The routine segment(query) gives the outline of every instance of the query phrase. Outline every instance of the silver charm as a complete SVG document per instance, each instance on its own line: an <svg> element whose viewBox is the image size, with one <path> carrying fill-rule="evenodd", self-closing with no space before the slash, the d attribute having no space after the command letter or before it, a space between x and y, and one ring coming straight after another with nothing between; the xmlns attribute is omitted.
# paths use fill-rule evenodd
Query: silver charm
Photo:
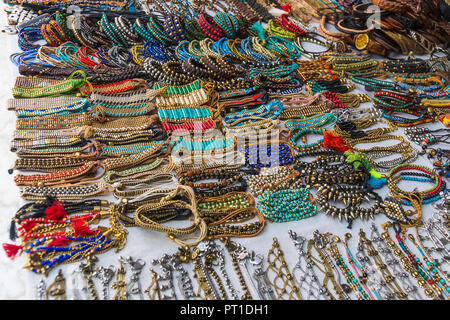
<svg viewBox="0 0 450 320"><path fill-rule="evenodd" d="M145 264L145 262L141 259L134 260L132 257L128 256L125 261L121 256L120 258L124 264L128 264L130 266L131 272L132 273L129 281L127 285L127 289L128 297L130 297L133 295L138 295L141 301L142 300L144 299L143 293L141 285L139 281L139 277Z"/></svg>
<svg viewBox="0 0 450 320"><path fill-rule="evenodd" d="M162 300L178 299L174 288L173 277L173 270L170 264L169 265L169 260L170 256L166 254L162 258L153 260L152 263L154 265L160 265L162 273L157 275L158 282L159 286L159 291L161 295ZM168 293L163 293L165 291Z"/></svg>
<svg viewBox="0 0 450 320"><path fill-rule="evenodd" d="M84 300L88 299L88 290L87 285L82 275L82 269L83 265L81 263L76 267L74 268L71 274L71 283L72 289L71 287L72 295L72 300Z"/></svg>
<svg viewBox="0 0 450 320"><path fill-rule="evenodd" d="M249 258L249 263L253 266L254 270L253 273L253 277L257 283L257 288L261 295L265 297L265 299L272 300L277 300L275 292L268 279L265 271L263 267L264 256L260 254L256 254L252 251Z"/></svg>
<svg viewBox="0 0 450 320"><path fill-rule="evenodd" d="M41 279L39 282L39 283L36 288L37 299L40 300L46 300L46 292L47 290L45 281L41 277Z"/></svg>
<svg viewBox="0 0 450 320"><path fill-rule="evenodd" d="M116 270L114 266L110 265L111 266L107 267L102 266L96 270L93 274L93 277L98 278L103 286L102 291L102 296L103 300L109 300L109 284L114 277Z"/></svg>

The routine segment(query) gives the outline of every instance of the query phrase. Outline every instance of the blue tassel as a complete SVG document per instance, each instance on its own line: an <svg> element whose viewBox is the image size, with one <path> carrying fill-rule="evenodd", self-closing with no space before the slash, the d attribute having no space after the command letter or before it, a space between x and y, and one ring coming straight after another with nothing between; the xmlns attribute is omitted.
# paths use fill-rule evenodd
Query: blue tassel
<svg viewBox="0 0 450 320"><path fill-rule="evenodd" d="M382 187L386 184L387 184L387 180L384 178L376 178L372 177L368 180L368 184L374 189L378 189Z"/></svg>
<svg viewBox="0 0 450 320"><path fill-rule="evenodd" d="M251 30L255 31L258 35L259 38L263 41L267 40L266 39L263 27L262 26L259 22L257 22L252 25Z"/></svg>

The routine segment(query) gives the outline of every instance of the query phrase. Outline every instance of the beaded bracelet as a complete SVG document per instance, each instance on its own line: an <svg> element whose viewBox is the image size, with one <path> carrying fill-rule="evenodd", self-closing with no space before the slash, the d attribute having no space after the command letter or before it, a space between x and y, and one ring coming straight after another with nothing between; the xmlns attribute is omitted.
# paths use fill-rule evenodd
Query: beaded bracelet
<svg viewBox="0 0 450 320"><path fill-rule="evenodd" d="M217 12L217 13L214 17L214 21L221 27L224 32L226 37L230 39L232 39L236 38L239 31L239 25L238 21L232 14L224 12Z"/></svg>
<svg viewBox="0 0 450 320"><path fill-rule="evenodd" d="M18 158L15 162L13 168L7 170L11 175L14 169L22 171L43 172L53 172L53 171L79 167L88 161L90 159L78 158Z"/></svg>
<svg viewBox="0 0 450 320"><path fill-rule="evenodd" d="M115 119L100 123L99 122L91 123L92 125L91 129L93 130L94 134L99 133L119 133L132 132L144 130L151 128L157 121L159 121L156 115L150 116L144 116L130 117L126 117ZM89 118L93 119L92 117Z"/></svg>
<svg viewBox="0 0 450 320"><path fill-rule="evenodd" d="M95 180L101 178L101 176L93 177L97 171L100 166L100 161L90 161L77 168L63 170L45 174L39 174L27 175L19 174L14 177L14 181L17 186L45 186L58 185L76 182L81 182L90 179Z"/></svg>
<svg viewBox="0 0 450 320"><path fill-rule="evenodd" d="M235 141L234 137L221 138L219 139L215 138L205 139L207 138L199 139L188 139L181 137L179 137L173 146L172 150L177 156L183 157L190 156L194 154L215 154L217 153L222 154L226 153L227 150L234 149Z"/></svg>
<svg viewBox="0 0 450 320"><path fill-rule="evenodd" d="M16 140L11 141L10 149L13 153L20 149L23 150L27 148L30 149L43 149L61 147L81 147L89 143L84 138L77 135L78 136L52 136L32 138Z"/></svg>
<svg viewBox="0 0 450 320"><path fill-rule="evenodd" d="M321 128L313 127L315 128L307 127L306 128L296 129L290 132L290 137L291 135L290 141L293 148L299 151L304 151L317 149L322 147L323 145L323 138L318 141L313 143L307 144L306 143L306 139L305 135L309 133L318 134L323 135L323 134L326 130ZM298 145L297 140L301 137L302 137L302 139L305 144L306 145Z"/></svg>
<svg viewBox="0 0 450 320"><path fill-rule="evenodd" d="M81 113L83 114L54 115L50 116L27 118L23 118L17 119L16 124L16 130L46 130L65 129L77 127L81 127L91 125L93 121L93 117L87 114Z"/></svg>
<svg viewBox="0 0 450 320"><path fill-rule="evenodd" d="M276 36L287 39L291 41L293 41L297 35L293 32L287 30L283 28L278 20L276 20L271 19L268 23L268 27L266 31L272 36Z"/></svg>
<svg viewBox="0 0 450 320"><path fill-rule="evenodd" d="M117 30L117 27L113 24L111 24L108 20L106 13L103 13L102 17L99 23L101 29L108 37L112 43L114 45L127 47L129 46L128 44L121 33Z"/></svg>
<svg viewBox="0 0 450 320"><path fill-rule="evenodd" d="M70 263L81 260L93 254L99 254L114 248L121 250L126 242L126 232L118 222L115 206L108 210L84 215L80 215L73 217L52 222L47 222L45 227L35 233L33 238L24 241L22 250L27 254L27 268L36 273L47 275L49 271L59 264ZM110 227L105 228L101 227L92 230L88 227L97 219L107 218L110 217ZM57 229L64 230L60 232L51 232L45 235L44 231ZM38 220L38 224L42 226L44 224L42 220ZM36 252L39 252L39 258L30 258L36 256ZM71 242L78 243L69 246Z"/></svg>
<svg viewBox="0 0 450 320"><path fill-rule="evenodd" d="M35 98L72 92L78 89L85 84L86 78L85 73L79 70L71 74L67 80L62 81L47 79L17 77L15 85L12 91L14 98ZM83 78L74 78L77 74L81 74ZM46 86L42 86L43 83L47 84Z"/></svg>
<svg viewBox="0 0 450 320"><path fill-rule="evenodd" d="M60 187L40 187L28 186L24 187L20 190L20 194L23 199L31 201L34 200L44 200L50 195L51 195L61 200L82 200L107 194L111 191L111 188L108 184L101 182L86 185L82 184Z"/></svg>
<svg viewBox="0 0 450 320"><path fill-rule="evenodd" d="M403 164L393 168L389 173L387 180L390 192L393 196L398 195L408 196L408 192L403 191L395 184L399 179L396 174L405 170L414 170L422 172L426 174L430 182L434 181L435 185L431 188L425 191L417 192L423 199L422 203L424 204L439 200L442 195L446 193L446 182L442 180L440 176L432 170L424 166L407 164ZM402 203L406 205L410 205L410 202L403 200ZM416 181L421 181L421 178L412 178ZM405 174L413 175L415 174L409 172Z"/></svg>
<svg viewBox="0 0 450 320"><path fill-rule="evenodd" d="M273 222L285 222L302 220L317 214L317 208L311 201L311 196L308 188L304 188L291 190L290 189L273 192L267 191L260 197L256 206L263 216Z"/></svg>
<svg viewBox="0 0 450 320"><path fill-rule="evenodd" d="M101 156L114 157L123 157L135 155L144 152L148 150L153 150L155 146L159 144L162 144L166 141L144 141L146 142L133 143L135 144L117 145L112 146L110 145L106 146L102 146Z"/></svg>
<svg viewBox="0 0 450 320"><path fill-rule="evenodd" d="M146 26L140 18L137 18L133 24L133 27L136 32L137 33L144 39L148 41L155 41L155 40L153 36L148 30Z"/></svg>
<svg viewBox="0 0 450 320"><path fill-rule="evenodd" d="M260 118L262 117L268 119L276 119L283 110L283 106L280 101L274 100L265 105L261 105L261 106L255 109L247 110L243 110L243 111L231 114L227 114L224 119L226 123L233 122L240 119L244 119L252 117L256 117Z"/></svg>
<svg viewBox="0 0 450 320"><path fill-rule="evenodd" d="M33 117L46 116L54 114L71 114L82 113L90 109L90 105L87 99L84 99L76 97L59 97L55 98L47 98L25 99L9 99L7 102L7 106L8 110L14 110L18 118L29 118Z"/></svg>
<svg viewBox="0 0 450 320"><path fill-rule="evenodd" d="M163 232L172 240L178 244L184 246L196 245L206 237L207 233L207 227L206 223L199 215L197 209L197 202L193 190L189 187L180 185L174 192L164 197L159 203L151 205L146 205L139 207L136 211L134 218L137 225L147 229L151 229L156 231ZM150 211L154 211L168 206L186 210L187 209L191 211L194 216L194 223L190 227L175 229L177 228L167 227L155 222L149 217L143 214ZM193 242L188 242L182 239L179 239L175 236L187 236L197 231L198 229L200 232L199 236ZM180 193L180 191L184 191L190 202L190 204L179 200L173 200L174 197Z"/></svg>
<svg viewBox="0 0 450 320"><path fill-rule="evenodd" d="M171 172L174 166L171 157L167 158L157 158L153 161L148 164L140 165L133 167L129 169L119 171L113 170L108 171L105 173L104 180L107 183L112 184L123 181L129 179L135 179L143 177L148 177L152 175L157 174L167 173Z"/></svg>
<svg viewBox="0 0 450 320"><path fill-rule="evenodd" d="M225 35L222 29L212 17L205 13L201 13L198 18L197 22L204 35L216 41L225 36Z"/></svg>
<svg viewBox="0 0 450 320"><path fill-rule="evenodd" d="M302 117L301 120L293 120L285 121L285 126L290 130L298 129L303 128L322 128L324 129L332 127L336 123L338 118L334 114L330 113L320 113L310 117ZM281 119L283 114L281 114L280 117Z"/></svg>
<svg viewBox="0 0 450 320"><path fill-rule="evenodd" d="M290 185L292 189L296 181L294 181L298 176L299 172L295 170L290 166L274 166L270 168L262 168L260 173L256 175L250 175L246 176L246 180L250 190L255 196L259 196L267 190L272 191L277 191L285 188L286 185Z"/></svg>
<svg viewBox="0 0 450 320"><path fill-rule="evenodd" d="M278 141L270 141L267 143L251 143L240 149L240 151L244 154L245 158L245 165L252 168L257 169L264 167L280 166L287 165L291 163L293 159L293 150L290 148L288 143L282 140Z"/></svg>
<svg viewBox="0 0 450 320"><path fill-rule="evenodd" d="M164 32L164 29L159 20L154 17L150 16L147 25L147 27L153 38L160 42L162 45L166 45L170 44L173 40Z"/></svg>
<svg viewBox="0 0 450 320"><path fill-rule="evenodd" d="M163 27L166 33L171 38L172 38L175 43L178 43L182 41L186 40L182 24L181 25L181 20L178 16L174 15L169 15L164 22Z"/></svg>

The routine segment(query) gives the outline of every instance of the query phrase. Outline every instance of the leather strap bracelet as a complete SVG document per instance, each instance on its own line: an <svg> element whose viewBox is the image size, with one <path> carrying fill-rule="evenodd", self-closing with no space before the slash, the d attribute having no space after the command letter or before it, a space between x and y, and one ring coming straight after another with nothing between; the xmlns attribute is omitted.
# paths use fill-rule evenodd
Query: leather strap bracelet
<svg viewBox="0 0 450 320"><path fill-rule="evenodd" d="M340 19L342 20L337 21L336 25L335 25L338 30L346 33L355 34L360 34L367 33L374 29L374 27L373 26L365 29L360 30L356 29L352 29L348 27L344 26L344 19Z"/></svg>
<svg viewBox="0 0 450 320"><path fill-rule="evenodd" d="M387 38L383 31L379 30L374 30L371 34L371 38L385 48L386 50L397 53L401 53L400 52L399 46L398 48L395 42L394 42L389 38Z"/></svg>
<svg viewBox="0 0 450 320"><path fill-rule="evenodd" d="M388 51L387 47L386 47L381 44L375 39L369 37L368 43L366 49L368 52L376 54L383 56L387 56L389 52ZM355 38L357 37L356 35Z"/></svg>
<svg viewBox="0 0 450 320"><path fill-rule="evenodd" d="M364 21L366 20L372 15L376 12L380 14L380 17L384 17L390 14L389 13L389 12L380 8L369 2L370 3L365 3L359 4L354 6L352 12L354 16Z"/></svg>

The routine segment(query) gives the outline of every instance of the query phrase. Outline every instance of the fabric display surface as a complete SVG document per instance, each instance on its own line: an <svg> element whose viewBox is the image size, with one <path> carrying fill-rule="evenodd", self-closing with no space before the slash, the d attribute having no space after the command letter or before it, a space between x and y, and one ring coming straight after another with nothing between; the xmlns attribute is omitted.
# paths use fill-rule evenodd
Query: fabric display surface
<svg viewBox="0 0 450 320"><path fill-rule="evenodd" d="M1 115L4 182L0 236L3 250L0 267L12 271L1 276L3 299L47 300L450 300L450 195L447 191L450 174L450 5L448 1L310 0L133 0L98 1L14 0L4 7L2 66L5 74Z"/></svg>

